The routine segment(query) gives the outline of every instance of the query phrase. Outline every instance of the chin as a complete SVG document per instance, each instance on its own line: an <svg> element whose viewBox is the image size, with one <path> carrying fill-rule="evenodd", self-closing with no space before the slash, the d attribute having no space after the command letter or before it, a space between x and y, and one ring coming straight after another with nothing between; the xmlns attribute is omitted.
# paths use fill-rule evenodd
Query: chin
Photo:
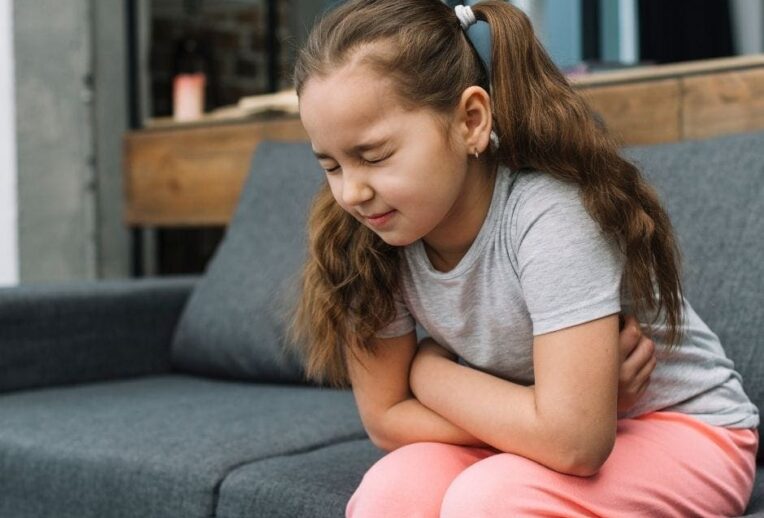
<svg viewBox="0 0 764 518"><path fill-rule="evenodd" d="M391 246L401 247L410 245L417 240L415 239L407 238L404 236L400 236L393 233L381 233L375 232L384 242Z"/></svg>

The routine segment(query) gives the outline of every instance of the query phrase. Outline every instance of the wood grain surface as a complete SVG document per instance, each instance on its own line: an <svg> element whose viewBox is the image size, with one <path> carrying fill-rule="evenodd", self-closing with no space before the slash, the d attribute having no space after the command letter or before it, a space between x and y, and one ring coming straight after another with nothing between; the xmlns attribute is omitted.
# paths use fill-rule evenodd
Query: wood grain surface
<svg viewBox="0 0 764 518"><path fill-rule="evenodd" d="M128 133L124 139L125 223L135 226L224 225L230 220L248 171L252 155L261 140L306 141L307 136L298 118L293 115L271 115L248 121L235 120L227 122L218 119L187 124L173 124L165 119L154 127ZM571 83L583 96L622 145L642 145L710 137L764 128L764 54L597 73L571 79Z"/></svg>

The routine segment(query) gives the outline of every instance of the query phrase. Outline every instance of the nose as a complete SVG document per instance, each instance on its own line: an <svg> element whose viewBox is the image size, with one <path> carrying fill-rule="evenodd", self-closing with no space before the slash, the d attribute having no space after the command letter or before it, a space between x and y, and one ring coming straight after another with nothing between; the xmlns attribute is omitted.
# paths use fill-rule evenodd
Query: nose
<svg viewBox="0 0 764 518"><path fill-rule="evenodd" d="M349 173L343 170L343 176L342 195L344 204L348 206L357 206L371 199L374 195L374 191L361 175Z"/></svg>

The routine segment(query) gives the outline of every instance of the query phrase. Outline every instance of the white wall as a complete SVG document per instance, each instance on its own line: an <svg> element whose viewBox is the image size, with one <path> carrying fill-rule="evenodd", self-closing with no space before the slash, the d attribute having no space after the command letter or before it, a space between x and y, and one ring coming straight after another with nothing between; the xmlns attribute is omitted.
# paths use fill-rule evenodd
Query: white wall
<svg viewBox="0 0 764 518"><path fill-rule="evenodd" d="M13 0L0 0L0 285L13 285L18 284L19 275L18 258L17 166L16 147L14 73L12 12Z"/></svg>
<svg viewBox="0 0 764 518"><path fill-rule="evenodd" d="M523 10L530 19L535 33L557 66L561 68L565 68L577 65L582 60L581 45L581 0L509 0L512 4Z"/></svg>
<svg viewBox="0 0 764 518"><path fill-rule="evenodd" d="M735 53L740 55L758 53L764 52L764 6L761 0L733 0L731 3L731 8Z"/></svg>
<svg viewBox="0 0 764 518"><path fill-rule="evenodd" d="M619 0L618 27L619 25L619 58L622 63L637 63L639 60L639 42L638 15L637 0Z"/></svg>
<svg viewBox="0 0 764 518"><path fill-rule="evenodd" d="M631 64L637 63L639 59L639 24L637 4L637 0L600 0L601 26L600 43L603 60Z"/></svg>

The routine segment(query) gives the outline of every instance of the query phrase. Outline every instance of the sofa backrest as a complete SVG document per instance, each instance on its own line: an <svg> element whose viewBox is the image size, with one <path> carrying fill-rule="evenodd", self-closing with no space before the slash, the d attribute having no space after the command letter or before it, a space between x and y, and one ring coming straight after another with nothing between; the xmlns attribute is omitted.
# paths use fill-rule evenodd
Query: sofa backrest
<svg viewBox="0 0 764 518"><path fill-rule="evenodd" d="M307 212L314 194L324 179L324 173L313 154L309 143L261 142L253 158L250 173L243 188L235 213L223 239L184 308L174 336L171 351L171 363L176 370L213 377L260 381L300 383L304 381L303 370L297 357L287 353L285 348L286 314L294 297L298 274L305 257Z"/></svg>
<svg viewBox="0 0 764 518"><path fill-rule="evenodd" d="M743 378L746 393L760 409L764 401L764 271L764 131L670 144L627 148L623 153L638 165L652 185L657 189L678 236L683 258L683 275L685 296L697 313L717 336Z"/></svg>

